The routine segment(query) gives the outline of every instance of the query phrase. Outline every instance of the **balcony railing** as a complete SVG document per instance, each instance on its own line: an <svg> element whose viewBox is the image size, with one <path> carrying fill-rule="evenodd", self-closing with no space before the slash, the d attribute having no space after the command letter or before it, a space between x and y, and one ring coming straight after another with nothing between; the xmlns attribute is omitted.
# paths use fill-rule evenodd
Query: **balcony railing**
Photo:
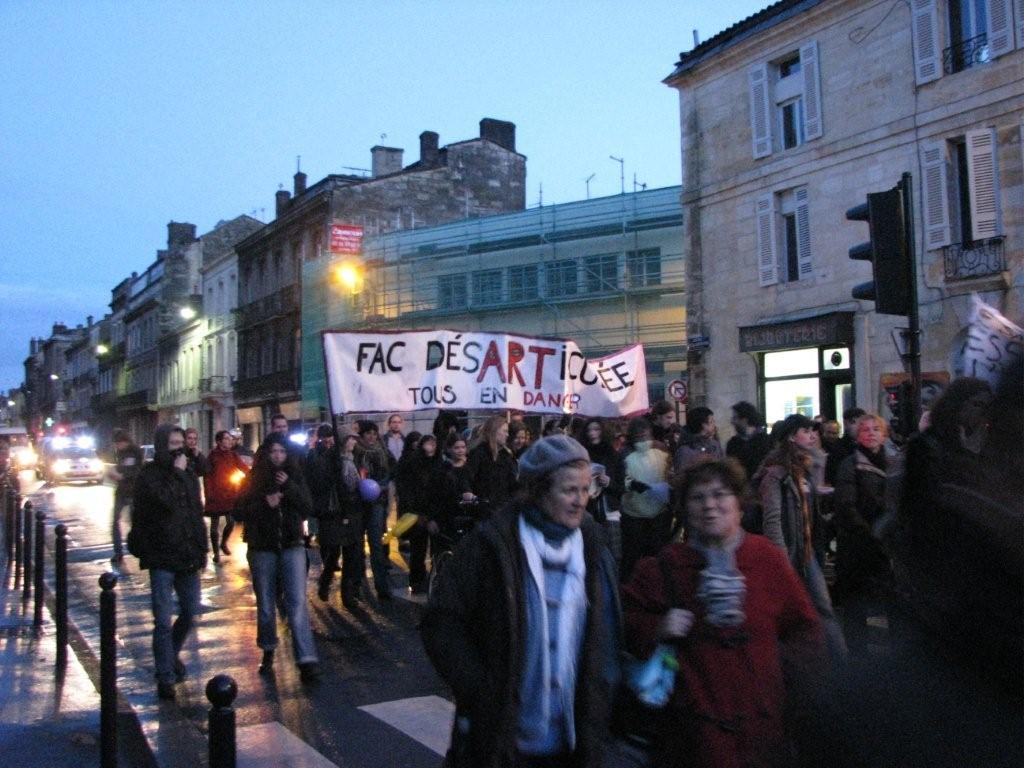
<svg viewBox="0 0 1024 768"><path fill-rule="evenodd" d="M230 391L230 379L228 376L221 375L217 376L213 376L199 379L199 389L201 393L224 393Z"/></svg>
<svg viewBox="0 0 1024 768"><path fill-rule="evenodd" d="M236 309L239 327L245 327L273 317L295 311L298 306L298 287L294 285L289 285L269 295L243 305Z"/></svg>
<svg viewBox="0 0 1024 768"><path fill-rule="evenodd" d="M945 49L943 53L943 70L945 74L953 74L976 65L988 62L991 56L986 33L964 41Z"/></svg>
<svg viewBox="0 0 1024 768"><path fill-rule="evenodd" d="M299 371L294 369L281 371L249 378L238 378L235 383L234 392L237 400L242 401L252 398L258 398L288 392L296 392L300 389Z"/></svg>
<svg viewBox="0 0 1024 768"><path fill-rule="evenodd" d="M998 274L1005 269L1003 238L996 238L977 242L952 244L944 248L944 258L945 276L947 280L961 280Z"/></svg>

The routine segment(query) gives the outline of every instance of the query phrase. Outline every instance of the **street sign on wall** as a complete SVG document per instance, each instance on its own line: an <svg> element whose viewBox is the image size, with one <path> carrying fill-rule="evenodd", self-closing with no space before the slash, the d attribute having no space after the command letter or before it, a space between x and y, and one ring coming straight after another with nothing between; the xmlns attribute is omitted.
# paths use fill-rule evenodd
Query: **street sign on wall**
<svg viewBox="0 0 1024 768"><path fill-rule="evenodd" d="M668 397L677 402L682 404L686 404L688 397L688 386L686 382L680 379L674 379L668 383L666 390Z"/></svg>

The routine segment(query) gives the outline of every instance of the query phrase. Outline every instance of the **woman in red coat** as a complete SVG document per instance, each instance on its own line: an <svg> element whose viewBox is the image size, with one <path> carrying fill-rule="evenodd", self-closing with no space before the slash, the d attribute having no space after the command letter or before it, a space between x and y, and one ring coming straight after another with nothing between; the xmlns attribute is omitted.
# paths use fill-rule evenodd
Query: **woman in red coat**
<svg viewBox="0 0 1024 768"><path fill-rule="evenodd" d="M220 553L231 555L227 542L233 530L234 524L231 514L245 478L249 471L248 467L234 451L234 439L228 430L220 430L215 437L216 445L207 458L209 463L209 472L203 477L205 501L204 515L210 518L210 540L212 547L214 563L220 563ZM219 520L221 516L227 518L222 537L219 536Z"/></svg>
<svg viewBox="0 0 1024 768"><path fill-rule="evenodd" d="M668 544L658 556L639 561L623 594L628 644L638 658L648 658L658 643L674 644L680 667L666 712L664 732L655 765L722 767L791 765L794 759L784 723L784 714L795 702L787 697L823 683L825 651L822 627L808 596L782 550L763 537L742 531L740 500L747 488L743 469L732 460L700 463L683 475L678 497L685 506L688 523L688 542Z"/></svg>

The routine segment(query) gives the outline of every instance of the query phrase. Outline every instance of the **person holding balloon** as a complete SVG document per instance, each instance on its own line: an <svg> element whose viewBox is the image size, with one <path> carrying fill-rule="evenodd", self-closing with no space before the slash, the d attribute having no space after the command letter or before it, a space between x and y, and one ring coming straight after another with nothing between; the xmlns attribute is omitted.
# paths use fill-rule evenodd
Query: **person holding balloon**
<svg viewBox="0 0 1024 768"><path fill-rule="evenodd" d="M275 649L278 643L276 610L278 593L282 595L296 662L303 682L312 682L320 676L317 650L311 629L306 592L307 564L302 524L312 511L312 502L302 474L288 458L287 437L271 432L261 445L247 488L236 504L235 517L245 525L244 539L248 545L247 555L257 604L257 645L264 651L259 673L272 675Z"/></svg>
<svg viewBox="0 0 1024 768"><path fill-rule="evenodd" d="M383 537L386 527L388 506L387 489L392 468L392 458L380 440L378 426L371 420L360 420L357 425L359 440L354 453L355 462L362 480L359 485L359 494L363 502L363 517L365 534L369 543L371 567L375 588L380 601L392 600L388 578L390 566L388 546L383 543Z"/></svg>

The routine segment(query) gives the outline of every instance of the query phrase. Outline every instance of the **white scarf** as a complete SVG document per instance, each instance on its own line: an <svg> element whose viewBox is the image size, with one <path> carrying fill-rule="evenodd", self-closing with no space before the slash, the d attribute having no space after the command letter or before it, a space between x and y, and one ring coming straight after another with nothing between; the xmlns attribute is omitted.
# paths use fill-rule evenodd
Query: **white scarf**
<svg viewBox="0 0 1024 768"><path fill-rule="evenodd" d="M586 621L587 600L585 586L585 567L582 532L576 530L561 542L555 545L545 539L541 531L531 526L520 516L518 523L520 537L531 575L539 592L541 615L539 626L530 628L541 633L542 665L542 679L545 690L542 699L541 723L549 719L550 684L553 665L566 700L562 709L569 713L573 712L577 666L577 651ZM545 560L550 563L567 564L560 603L562 612L558 623L558 658L553 661L550 657L549 629L543 564ZM570 747L574 747L575 735L573 726L570 730Z"/></svg>

